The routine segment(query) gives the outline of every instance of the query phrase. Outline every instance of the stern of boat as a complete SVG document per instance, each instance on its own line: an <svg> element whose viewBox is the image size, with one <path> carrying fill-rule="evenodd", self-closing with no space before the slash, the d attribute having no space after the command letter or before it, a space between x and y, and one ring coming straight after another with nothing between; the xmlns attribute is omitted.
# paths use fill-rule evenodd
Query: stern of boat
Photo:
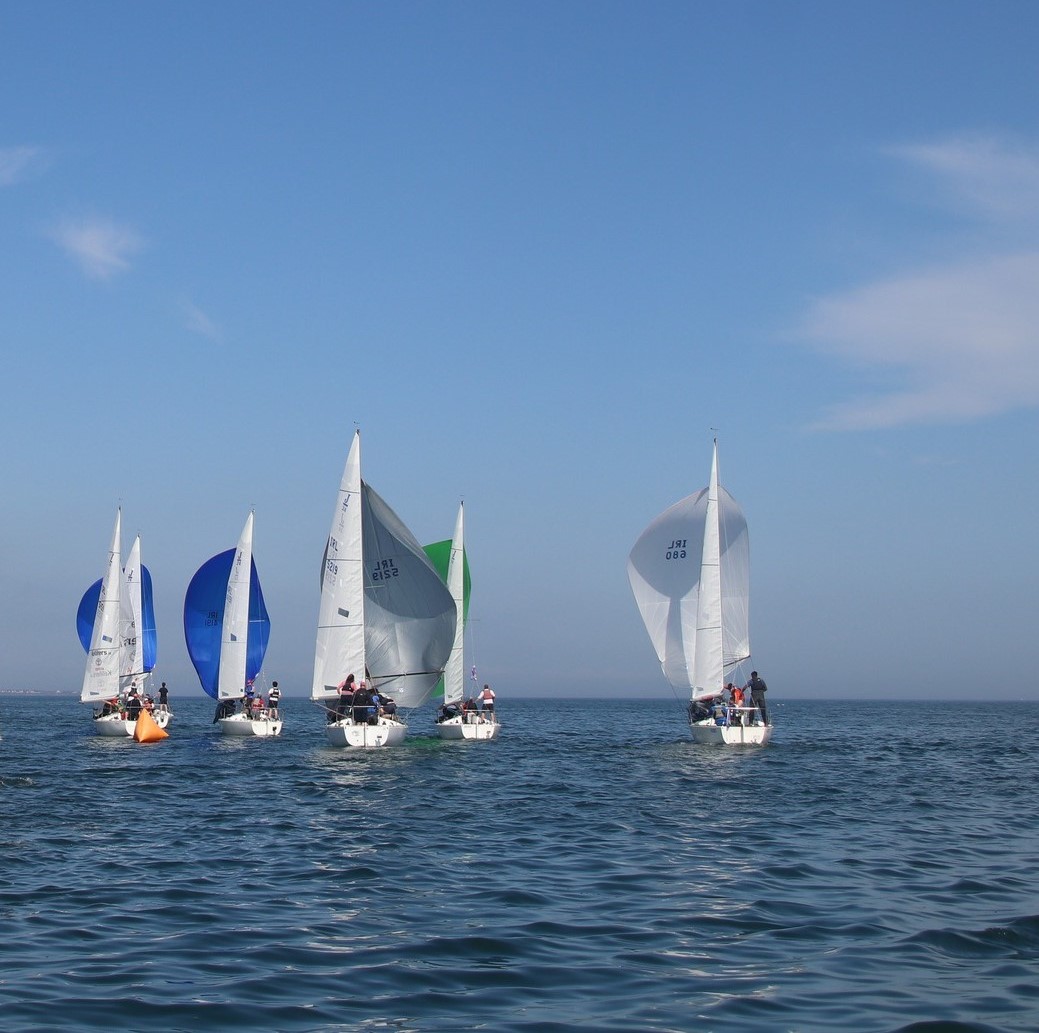
<svg viewBox="0 0 1039 1033"><path fill-rule="evenodd" d="M244 714L235 714L218 720L217 723L223 734L238 737L266 737L278 735L282 729L282 720L269 717L254 717Z"/></svg>
<svg viewBox="0 0 1039 1033"><path fill-rule="evenodd" d="M351 748L376 748L396 745L403 741L406 731L406 725L394 717L381 716L376 724L369 724L365 722L356 723L350 718L344 718L326 725L326 735L330 745Z"/></svg>
<svg viewBox="0 0 1039 1033"><path fill-rule="evenodd" d="M500 732L501 724L491 715L457 715L436 724L436 731L439 737L444 740L488 741L496 738Z"/></svg>
<svg viewBox="0 0 1039 1033"><path fill-rule="evenodd" d="M112 714L93 718L94 732L105 737L132 737L134 733L136 722L125 719L118 714Z"/></svg>
<svg viewBox="0 0 1039 1033"><path fill-rule="evenodd" d="M749 725L735 724L718 724L713 719L690 723L690 729L694 742L705 745L744 745L763 746L771 739L772 726L758 723Z"/></svg>

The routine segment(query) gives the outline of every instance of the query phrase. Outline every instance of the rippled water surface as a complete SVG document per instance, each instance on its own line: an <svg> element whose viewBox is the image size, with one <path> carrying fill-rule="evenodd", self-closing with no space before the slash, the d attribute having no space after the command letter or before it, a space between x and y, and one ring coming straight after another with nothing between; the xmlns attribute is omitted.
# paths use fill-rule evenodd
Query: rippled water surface
<svg viewBox="0 0 1039 1033"><path fill-rule="evenodd" d="M492 744L442 743L432 737L430 713L415 714L405 746L363 755L327 747L317 711L303 700L287 699L285 735L275 740L223 740L212 725L208 699L179 700L170 740L149 746L94 737L87 710L72 698L0 697L0 1022L4 1029L563 1030L1033 1031L1039 1028L1039 705L772 702L776 737L763 751L695 746L676 702L504 701L502 739Z"/></svg>

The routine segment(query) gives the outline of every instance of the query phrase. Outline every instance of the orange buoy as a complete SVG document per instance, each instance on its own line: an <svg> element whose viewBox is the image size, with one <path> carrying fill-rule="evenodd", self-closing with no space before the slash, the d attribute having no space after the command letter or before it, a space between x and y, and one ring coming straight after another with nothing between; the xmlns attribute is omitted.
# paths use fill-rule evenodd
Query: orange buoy
<svg viewBox="0 0 1039 1033"><path fill-rule="evenodd" d="M158 726L151 714L146 710L142 709L137 719L133 736L136 741L142 743L148 743L157 742L168 737L168 732Z"/></svg>

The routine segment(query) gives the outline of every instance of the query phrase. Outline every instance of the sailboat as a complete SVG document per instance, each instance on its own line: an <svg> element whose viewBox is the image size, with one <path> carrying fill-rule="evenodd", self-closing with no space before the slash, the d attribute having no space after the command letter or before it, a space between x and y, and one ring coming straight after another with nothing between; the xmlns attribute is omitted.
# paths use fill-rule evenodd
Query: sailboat
<svg viewBox="0 0 1039 1033"><path fill-rule="evenodd" d="M237 736L273 736L281 733L283 722L265 707L253 705L252 686L262 666L269 639L270 623L252 553L254 517L250 512L236 548L215 555L197 570L188 586L184 607L185 637L189 654L204 691L219 702L215 721L223 734ZM237 710L238 701L242 701L242 711Z"/></svg>
<svg viewBox="0 0 1039 1033"><path fill-rule="evenodd" d="M439 737L446 740L491 740L497 737L501 727L493 711L485 713L463 707L464 687L464 629L467 613L470 581L468 563L464 548L464 506L460 504L452 540L425 547L435 567L445 545L448 550L446 582L455 603L456 621L454 644L443 675L443 702L435 729ZM472 675L475 681L475 666Z"/></svg>
<svg viewBox="0 0 1039 1033"><path fill-rule="evenodd" d="M773 732L752 707L735 708L722 700L727 682L739 684L750 657L749 632L749 542L746 521L738 504L718 481L718 443L715 439L709 486L669 507L649 525L636 542L627 561L630 586L666 678L675 690L689 693L689 724L694 741L700 743L765 745Z"/></svg>
<svg viewBox="0 0 1039 1033"><path fill-rule="evenodd" d="M121 567L121 508L117 513L108 555L107 573L84 592L77 614L77 631L88 656L80 700L95 706L94 727L99 734L109 737L133 737L136 725L136 716L143 701L145 682L155 665L157 644L150 572L140 562L140 536L136 537L125 571ZM164 729L173 715L167 710L151 714L160 728Z"/></svg>
<svg viewBox="0 0 1039 1033"><path fill-rule="evenodd" d="M455 601L416 539L395 513L361 477L359 430L354 436L343 473L324 556L311 697L326 709L326 735L331 745L358 748L392 746L401 743L407 731L400 711L421 705L435 688L453 647L455 623ZM394 704L380 708L342 706L339 688L351 674Z"/></svg>

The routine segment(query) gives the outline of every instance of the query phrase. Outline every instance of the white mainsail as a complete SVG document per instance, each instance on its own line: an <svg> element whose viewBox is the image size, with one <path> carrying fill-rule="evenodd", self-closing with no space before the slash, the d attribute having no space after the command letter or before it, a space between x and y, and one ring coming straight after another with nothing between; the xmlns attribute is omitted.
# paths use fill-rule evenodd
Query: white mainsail
<svg viewBox="0 0 1039 1033"><path fill-rule="evenodd" d="M245 690L249 620L254 513L250 512L240 537L229 575L223 617L218 679L218 699L240 698Z"/></svg>
<svg viewBox="0 0 1039 1033"><path fill-rule="evenodd" d="M364 571L362 549L360 454L360 432L354 436L343 473L325 551L311 697L316 700L334 698L340 683L352 672L358 682L365 678L364 597Z"/></svg>
<svg viewBox="0 0 1039 1033"><path fill-rule="evenodd" d="M122 616L122 628L121 632L122 650L120 687L124 692L135 682L139 690L143 688L144 668L143 603L141 573L141 543L139 534L135 539L123 571Z"/></svg>
<svg viewBox="0 0 1039 1033"><path fill-rule="evenodd" d="M720 564L720 542L717 458L717 447L715 443L713 455L705 518L697 608L697 618L693 659L692 698L717 694L723 689L723 671L722 588Z"/></svg>
<svg viewBox="0 0 1039 1033"><path fill-rule="evenodd" d="M749 657L749 541L746 522L738 504L718 481L717 445L715 441L710 486L668 508L648 526L633 547L627 566L632 591L664 674L671 685L697 699L721 693L727 672Z"/></svg>
<svg viewBox="0 0 1039 1033"><path fill-rule="evenodd" d="M447 576L447 585L455 604L456 620L453 646L444 671L444 704L456 704L462 701L464 693L464 652L463 648L464 628L464 528L463 506L460 502L450 553Z"/></svg>
<svg viewBox="0 0 1039 1033"><path fill-rule="evenodd" d="M109 551L106 572L102 581L91 637L81 694L81 702L94 702L115 697L119 694L120 677L122 608L121 603L121 509L118 509Z"/></svg>
<svg viewBox="0 0 1039 1033"><path fill-rule="evenodd" d="M406 709L420 705L435 688L452 650L456 618L454 600L416 539L389 506L360 477L359 431L350 448L325 553L311 698L326 701L335 695L338 684L352 672L358 681L368 680Z"/></svg>

